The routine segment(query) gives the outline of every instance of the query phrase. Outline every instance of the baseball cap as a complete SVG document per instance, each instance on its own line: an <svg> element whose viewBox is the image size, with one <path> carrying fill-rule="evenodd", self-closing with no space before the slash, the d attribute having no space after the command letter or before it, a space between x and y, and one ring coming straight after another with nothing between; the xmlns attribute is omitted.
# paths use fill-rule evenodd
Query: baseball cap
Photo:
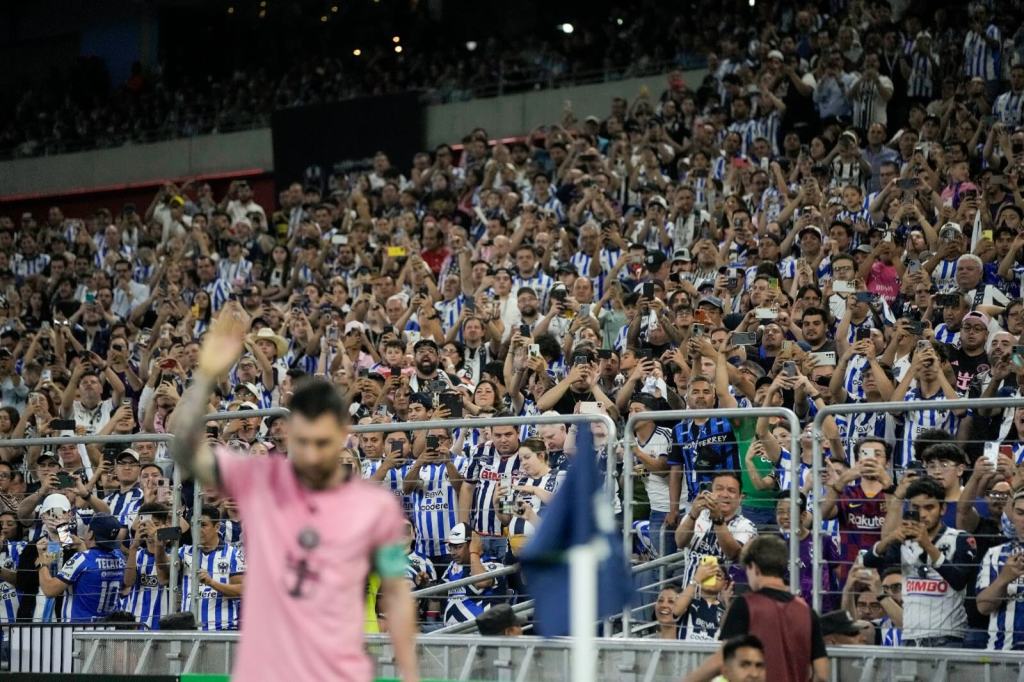
<svg viewBox="0 0 1024 682"><path fill-rule="evenodd" d="M428 410L433 409L433 403L431 398L427 393L418 392L410 395L409 401L410 405L415 404L419 404Z"/></svg>
<svg viewBox="0 0 1024 682"><path fill-rule="evenodd" d="M448 544L455 545L461 545L470 541L471 537L471 532L466 523L458 523L453 527L448 536L447 539Z"/></svg>
<svg viewBox="0 0 1024 682"><path fill-rule="evenodd" d="M417 341L413 348L414 352L418 351L421 348L428 347L432 348L436 351L438 350L438 346L436 342L432 339L428 338L424 338Z"/></svg>
<svg viewBox="0 0 1024 682"><path fill-rule="evenodd" d="M963 235L963 231L960 225L954 222L947 222L939 229L939 238L946 240Z"/></svg>
<svg viewBox="0 0 1024 682"><path fill-rule="evenodd" d="M127 457L134 459L136 462L140 462L141 458L138 452L131 448L127 448L119 452L117 456L117 460Z"/></svg>
<svg viewBox="0 0 1024 682"><path fill-rule="evenodd" d="M801 229L798 233L798 237L802 237L804 233L809 231L815 233L820 240L823 236L823 233L820 227L813 225L807 225Z"/></svg>
<svg viewBox="0 0 1024 682"><path fill-rule="evenodd" d="M71 505L69 500L65 495L58 493L52 493L43 500L39 511L43 513L55 510L65 512L71 511Z"/></svg>
<svg viewBox="0 0 1024 682"><path fill-rule="evenodd" d="M344 333L347 335L353 331L357 331L362 332L366 329L364 324L356 320L353 320L346 323Z"/></svg>
<svg viewBox="0 0 1024 682"><path fill-rule="evenodd" d="M59 464L59 460L53 450L44 450L36 459L37 464L44 459L50 459Z"/></svg>
<svg viewBox="0 0 1024 682"><path fill-rule="evenodd" d="M673 252L672 258L672 262L690 262L693 260L692 255L689 249L684 247Z"/></svg>
<svg viewBox="0 0 1024 682"><path fill-rule="evenodd" d="M698 307L707 304L724 312L724 304L721 298L711 295L704 295L698 303Z"/></svg>
<svg viewBox="0 0 1024 682"><path fill-rule="evenodd" d="M578 271L576 267L571 263L566 262L562 262L557 265L556 270L556 275L563 274L569 274L578 275Z"/></svg>
<svg viewBox="0 0 1024 682"><path fill-rule="evenodd" d="M236 385L235 387L236 393L239 388L244 389L251 393L252 396L257 398L261 396L261 392L258 387L254 384L250 382L243 382Z"/></svg>
<svg viewBox="0 0 1024 682"><path fill-rule="evenodd" d="M767 59L771 60L772 59L776 59L782 61L784 57L781 51L777 50L770 50L767 55Z"/></svg>
<svg viewBox="0 0 1024 682"><path fill-rule="evenodd" d="M668 209L668 204L665 198L659 195L655 195L648 200L647 205L655 204L666 210Z"/></svg>
<svg viewBox="0 0 1024 682"><path fill-rule="evenodd" d="M842 609L829 612L820 617L820 625L822 637L832 634L837 634L853 636L860 634L860 628L857 621L855 621L847 611Z"/></svg>
<svg viewBox="0 0 1024 682"><path fill-rule="evenodd" d="M117 537L122 527L122 525L117 518L109 514L94 514L88 524L89 529L92 533L97 546L110 550L117 548Z"/></svg>
<svg viewBox="0 0 1024 682"><path fill-rule="evenodd" d="M652 271L656 270L662 266L666 260L665 255L659 251L649 251L645 258L645 265L648 271Z"/></svg>
<svg viewBox="0 0 1024 682"><path fill-rule="evenodd" d="M988 315L980 311L971 311L964 315L961 323L968 320L975 320L979 321L987 328L989 327L991 321Z"/></svg>
<svg viewBox="0 0 1024 682"><path fill-rule="evenodd" d="M865 244L861 244L854 249L854 252L857 252L869 254L872 252L872 247Z"/></svg>

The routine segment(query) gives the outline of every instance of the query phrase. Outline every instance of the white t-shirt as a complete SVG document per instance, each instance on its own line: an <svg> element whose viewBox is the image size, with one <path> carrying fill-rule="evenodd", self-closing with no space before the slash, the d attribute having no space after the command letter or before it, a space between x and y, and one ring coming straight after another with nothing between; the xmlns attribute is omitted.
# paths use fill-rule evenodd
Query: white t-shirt
<svg viewBox="0 0 1024 682"><path fill-rule="evenodd" d="M645 479L645 483L651 510L666 513L670 512L669 498L668 471L652 473ZM669 429L662 427L656 427L650 437L644 442L637 441L637 446L648 455L667 460L672 446L672 434Z"/></svg>

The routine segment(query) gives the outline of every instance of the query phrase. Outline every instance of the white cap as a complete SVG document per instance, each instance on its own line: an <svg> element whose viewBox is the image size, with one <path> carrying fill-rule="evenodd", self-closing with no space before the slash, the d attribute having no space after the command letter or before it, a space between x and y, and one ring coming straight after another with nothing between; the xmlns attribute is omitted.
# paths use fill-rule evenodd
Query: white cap
<svg viewBox="0 0 1024 682"><path fill-rule="evenodd" d="M65 495L58 493L51 493L42 502L40 510L43 513L56 510L63 512L70 512L71 506L69 499Z"/></svg>

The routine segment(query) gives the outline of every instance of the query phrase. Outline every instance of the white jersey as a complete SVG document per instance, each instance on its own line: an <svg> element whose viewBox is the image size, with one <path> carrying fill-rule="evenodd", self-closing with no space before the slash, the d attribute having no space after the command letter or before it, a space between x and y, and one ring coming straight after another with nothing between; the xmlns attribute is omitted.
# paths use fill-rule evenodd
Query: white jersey
<svg viewBox="0 0 1024 682"><path fill-rule="evenodd" d="M697 518L689 545L685 548L686 554L686 561L684 573L682 577L682 583L687 584L692 578L695 573L701 557L705 555L711 555L717 557L720 564L726 564L730 563L720 546L710 518L710 513L704 509ZM757 536L757 530L753 522L740 514L736 514L726 525L735 540L742 546L746 544Z"/></svg>
<svg viewBox="0 0 1024 682"><path fill-rule="evenodd" d="M517 454L507 457L501 457L492 441L477 448L467 469L466 478L467 482L475 486L470 515L470 525L483 535L500 535L502 530L494 505L494 497L499 484L508 485L521 475L519 458Z"/></svg>
<svg viewBox="0 0 1024 682"><path fill-rule="evenodd" d="M876 553L877 545L864 557L865 566L881 569L899 562L904 578L903 628L902 639L913 641L925 638L944 637L962 638L968 620L964 607L965 590L976 563L975 541L965 532L943 526L933 541L941 556L937 562L933 562L915 539L891 546L881 558Z"/></svg>
<svg viewBox="0 0 1024 682"><path fill-rule="evenodd" d="M652 473L644 480L650 504L651 510L667 513L669 512L669 490L667 472ZM653 457L667 460L673 446L671 429L663 427L656 427L648 440L644 442L637 441L637 446L645 453Z"/></svg>

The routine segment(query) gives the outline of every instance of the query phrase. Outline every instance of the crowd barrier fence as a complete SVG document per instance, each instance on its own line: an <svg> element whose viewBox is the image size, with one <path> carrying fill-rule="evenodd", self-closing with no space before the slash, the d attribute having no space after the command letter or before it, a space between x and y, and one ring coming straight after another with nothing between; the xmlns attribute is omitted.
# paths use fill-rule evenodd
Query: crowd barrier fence
<svg viewBox="0 0 1024 682"><path fill-rule="evenodd" d="M830 416L856 414L895 414L928 411L939 408L943 411L992 409L997 410L1024 407L1024 398L981 398L973 399L942 400L870 403L853 403L826 406L818 412L812 423L812 455L811 474L813 485L820 486L822 461L823 421ZM821 568L822 548L822 514L820 500L816 500L810 505L813 516L812 529L812 583L813 587L812 602L814 608L820 611L822 602ZM799 461L798 448L793 455L794 462Z"/></svg>

